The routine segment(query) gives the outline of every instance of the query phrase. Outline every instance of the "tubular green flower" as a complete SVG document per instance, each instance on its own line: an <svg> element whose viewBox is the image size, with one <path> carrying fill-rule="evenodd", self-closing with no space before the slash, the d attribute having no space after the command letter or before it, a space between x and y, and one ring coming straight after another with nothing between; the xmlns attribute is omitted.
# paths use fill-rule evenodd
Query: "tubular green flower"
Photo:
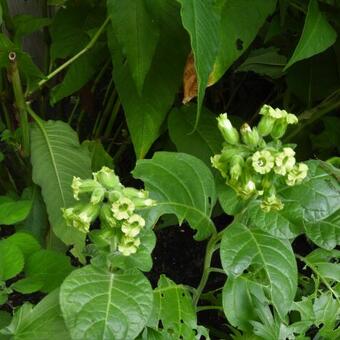
<svg viewBox="0 0 340 340"><path fill-rule="evenodd" d="M136 253L138 248L140 245L140 239L138 238L134 238L123 236L120 241L120 242L118 246L118 250L125 256L129 256L132 254Z"/></svg>
<svg viewBox="0 0 340 340"><path fill-rule="evenodd" d="M227 116L227 113L222 113L224 114L220 114L217 118L218 123L218 127L222 135L226 142L233 145L238 143L239 141L239 136L238 132L232 125L230 121Z"/></svg>
<svg viewBox="0 0 340 340"><path fill-rule="evenodd" d="M243 186L238 188L237 193L245 199L247 199L254 195L256 192L256 183L251 180L250 180Z"/></svg>
<svg viewBox="0 0 340 340"><path fill-rule="evenodd" d="M90 200L90 202L93 204L97 204L102 202L104 198L106 190L101 186L100 186L93 190Z"/></svg>
<svg viewBox="0 0 340 340"><path fill-rule="evenodd" d="M261 209L265 212L269 212L274 210L277 211L282 210L284 207L284 205L280 199L274 194L271 195L263 199L260 206L261 206Z"/></svg>
<svg viewBox="0 0 340 340"><path fill-rule="evenodd" d="M122 192L124 196L130 198L128 199L138 198L147 199L148 197L148 192L144 190L138 190L134 188L130 187L127 187L122 189Z"/></svg>
<svg viewBox="0 0 340 340"><path fill-rule="evenodd" d="M107 189L110 190L122 187L118 176L116 176L113 170L105 166L104 166L97 172L93 173L93 178L97 181Z"/></svg>
<svg viewBox="0 0 340 340"><path fill-rule="evenodd" d="M135 210L135 204L129 199L125 197L121 197L115 202L111 205L111 210L113 213L114 217L118 220L122 220L127 219L132 215L134 210Z"/></svg>
<svg viewBox="0 0 340 340"><path fill-rule="evenodd" d="M230 175L231 179L237 181L241 175L242 174L242 170L244 165L244 161L243 157L237 155L233 156L233 157L230 162Z"/></svg>
<svg viewBox="0 0 340 340"><path fill-rule="evenodd" d="M78 177L73 177L72 183L71 187L73 191L73 195L76 200L79 200L79 194L86 193L90 193L94 191L96 189L101 187L101 185L97 182L96 181L91 179L87 179L83 180Z"/></svg>
<svg viewBox="0 0 340 340"><path fill-rule="evenodd" d="M288 147L282 149L284 150L276 156L275 159L275 165L274 172L279 175L284 176L285 176L288 171L292 170L296 162L295 157L295 152L292 148Z"/></svg>
<svg viewBox="0 0 340 340"><path fill-rule="evenodd" d="M296 115L289 113L288 113L286 117L286 120L289 125L293 124L297 124L298 123L298 119Z"/></svg>
<svg viewBox="0 0 340 340"><path fill-rule="evenodd" d="M261 150L263 151L258 151L253 154L252 159L252 165L255 171L261 174L265 174L270 172L274 166L274 158L271 153L267 150Z"/></svg>
<svg viewBox="0 0 340 340"><path fill-rule="evenodd" d="M137 236L140 232L140 231L145 225L145 221L140 215L134 214L127 220L123 222L122 227L122 231L125 235L125 236L133 238Z"/></svg>
<svg viewBox="0 0 340 340"><path fill-rule="evenodd" d="M93 221L97 218L100 209L99 205L95 205L88 203L90 204L81 204L71 208L63 209L63 216L67 224L68 225L73 227L79 230L84 233L89 232L90 226Z"/></svg>
<svg viewBox="0 0 340 340"><path fill-rule="evenodd" d="M307 175L308 171L308 167L306 164L302 163L298 163L288 172L286 180L286 184L290 186L292 186L300 184L304 179Z"/></svg>

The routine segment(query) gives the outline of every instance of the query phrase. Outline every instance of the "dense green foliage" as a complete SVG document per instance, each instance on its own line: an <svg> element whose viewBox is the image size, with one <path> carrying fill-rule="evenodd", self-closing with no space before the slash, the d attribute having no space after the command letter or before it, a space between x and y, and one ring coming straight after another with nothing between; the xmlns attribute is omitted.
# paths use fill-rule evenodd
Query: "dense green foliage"
<svg viewBox="0 0 340 340"><path fill-rule="evenodd" d="M42 0L43 17L11 14L7 0L0 0L0 294L0 339L109 339L269 339L340 339L340 157L340 117L340 1L333 0ZM158 259L152 253L159 246L163 230L178 229L180 224L189 229L191 245L198 243L205 249L185 266L198 272L198 283L187 280L185 270L181 282L166 274L174 262L170 261L155 271ZM33 39L40 44L40 62L29 46ZM191 250L175 247L180 257Z"/></svg>

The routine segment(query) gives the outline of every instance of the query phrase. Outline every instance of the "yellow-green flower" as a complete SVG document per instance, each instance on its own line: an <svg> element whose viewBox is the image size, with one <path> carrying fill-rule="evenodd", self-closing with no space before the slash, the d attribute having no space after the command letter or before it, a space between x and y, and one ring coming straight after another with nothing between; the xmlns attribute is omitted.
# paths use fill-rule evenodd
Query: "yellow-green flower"
<svg viewBox="0 0 340 340"><path fill-rule="evenodd" d="M251 196L255 194L256 190L256 184L251 180L249 180L244 186L239 188L238 191L239 194L246 199L250 198Z"/></svg>
<svg viewBox="0 0 340 340"><path fill-rule="evenodd" d="M137 252L137 250L140 244L140 239L138 238L134 238L123 236L120 241L119 246L118 244L118 249L124 256L128 256Z"/></svg>
<svg viewBox="0 0 340 340"><path fill-rule="evenodd" d="M277 211L282 210L284 207L284 205L280 199L274 194L271 194L273 195L267 197L262 200L261 205L261 209L265 212L269 212L274 210Z"/></svg>
<svg viewBox="0 0 340 340"><path fill-rule="evenodd" d="M292 170L296 162L295 157L295 152L292 148L288 147L284 147L282 152L278 154L275 158L275 167L274 169L275 173L280 175L285 176L288 171Z"/></svg>
<svg viewBox="0 0 340 340"><path fill-rule="evenodd" d="M88 204L81 204L74 207L63 209L63 216L67 224L68 225L73 227L79 230L84 233L88 233L90 228L91 223L97 218L99 211L100 207L98 205Z"/></svg>
<svg viewBox="0 0 340 340"><path fill-rule="evenodd" d="M140 232L140 231L145 225L145 221L140 215L134 214L129 218L129 219L123 222L122 227L122 231L125 235L126 236L133 238L137 236Z"/></svg>
<svg viewBox="0 0 340 340"><path fill-rule="evenodd" d="M269 173L274 166L274 158L271 153L267 150L261 150L263 151L258 151L253 154L252 159L252 165L255 171L261 174L264 174Z"/></svg>
<svg viewBox="0 0 340 340"><path fill-rule="evenodd" d="M77 177L73 177L71 187L73 191L73 195L76 200L79 200L79 194L84 193L89 193L93 192L96 188L101 187L99 183L94 180L90 179L88 179L82 180L81 178Z"/></svg>
<svg viewBox="0 0 340 340"><path fill-rule="evenodd" d="M306 164L302 163L298 163L288 172L286 180L286 184L290 186L293 186L301 183L307 175L308 171L308 167Z"/></svg>
<svg viewBox="0 0 340 340"><path fill-rule="evenodd" d="M135 206L133 202L129 199L125 197L121 197L115 202L111 205L111 210L113 213L114 217L118 220L128 219L133 213L134 209L135 211Z"/></svg>
<svg viewBox="0 0 340 340"><path fill-rule="evenodd" d="M286 117L286 120L289 125L293 124L297 124L298 123L298 119L296 115L289 113L288 113Z"/></svg>

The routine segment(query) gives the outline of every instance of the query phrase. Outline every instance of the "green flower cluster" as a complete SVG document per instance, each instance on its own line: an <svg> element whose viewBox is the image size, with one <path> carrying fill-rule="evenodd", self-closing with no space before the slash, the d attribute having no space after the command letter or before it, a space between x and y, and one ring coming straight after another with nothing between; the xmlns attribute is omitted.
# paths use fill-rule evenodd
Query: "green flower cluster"
<svg viewBox="0 0 340 340"><path fill-rule="evenodd" d="M284 110L274 109L268 105L264 105L260 112L262 116L258 125L252 128L246 123L241 126L240 131L233 127L226 113L220 115L217 119L218 123L218 127L225 141L221 153L214 156L211 159L212 166L219 170L229 186L233 188L242 199L248 199L252 197L261 197L261 208L266 212L273 210L281 210L284 206L280 199L276 194L276 188L279 183L283 181L289 186L299 185L307 175L308 167L305 163L297 163L295 157L295 152L291 145L283 145L280 139L286 132L288 125L297 123L298 119L294 114L288 113Z"/></svg>
<svg viewBox="0 0 340 340"><path fill-rule="evenodd" d="M137 189L123 186L113 170L104 166L100 171L93 173L93 179L87 179L83 180L77 177L73 177L72 187L74 198L80 201L80 195L86 195L90 201L84 203L80 203L72 207L63 210L63 215L66 221L67 225L74 227L84 233L89 233L91 224L99 217L104 235L108 235L116 240L114 243L119 252L126 256L128 256L136 252L140 244L139 234L141 230L145 225L145 220L135 211L137 210L155 205L155 201L150 199L147 191Z"/></svg>

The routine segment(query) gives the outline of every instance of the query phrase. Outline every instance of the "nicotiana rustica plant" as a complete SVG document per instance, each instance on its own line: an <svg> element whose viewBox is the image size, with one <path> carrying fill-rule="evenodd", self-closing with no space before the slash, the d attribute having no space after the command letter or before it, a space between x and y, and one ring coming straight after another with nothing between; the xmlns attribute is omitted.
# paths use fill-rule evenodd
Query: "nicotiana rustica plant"
<svg viewBox="0 0 340 340"><path fill-rule="evenodd" d="M262 117L257 126L252 128L246 123L242 125L239 132L232 125L226 113L222 114L217 118L218 122L218 127L224 139L223 149L220 153L211 158L212 166L219 170L225 180L227 185L234 189L239 197L246 200L252 197L261 197L261 208L266 212L273 210L281 210L284 206L281 200L277 195L277 187L281 187L284 182L289 186L299 185L307 175L308 167L305 163L297 163L295 157L294 145L287 145L282 143L281 139L285 133L289 124L298 124L298 119L295 115L279 109L264 105L260 111Z"/></svg>

